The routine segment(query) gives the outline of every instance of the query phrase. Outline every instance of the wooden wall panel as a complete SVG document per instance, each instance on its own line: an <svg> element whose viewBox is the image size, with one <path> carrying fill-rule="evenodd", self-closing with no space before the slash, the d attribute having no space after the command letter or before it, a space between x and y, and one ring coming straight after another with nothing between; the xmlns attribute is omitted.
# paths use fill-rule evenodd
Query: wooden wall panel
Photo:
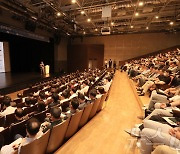
<svg viewBox="0 0 180 154"><path fill-rule="evenodd" d="M103 36L85 37L82 39L77 38L73 40L72 44L104 44L104 59L110 59L118 61L122 61L136 57L150 53L160 50L168 48L173 46L180 45L180 32L176 32L178 33L152 33L136 34L116 35Z"/></svg>
<svg viewBox="0 0 180 154"><path fill-rule="evenodd" d="M104 52L104 45L100 45L96 44L96 45L91 44L85 45L81 45L75 44L77 45L68 45L67 59L68 63L68 72L73 72L77 70L83 71L84 69L88 69L88 65L89 59L96 59L97 61L97 67L100 68L103 66Z"/></svg>

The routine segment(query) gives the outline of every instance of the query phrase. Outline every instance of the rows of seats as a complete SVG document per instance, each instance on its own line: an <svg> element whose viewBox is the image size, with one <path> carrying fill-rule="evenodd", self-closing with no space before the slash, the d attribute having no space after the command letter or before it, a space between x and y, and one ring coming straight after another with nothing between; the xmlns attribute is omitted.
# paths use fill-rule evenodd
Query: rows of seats
<svg viewBox="0 0 180 154"><path fill-rule="evenodd" d="M95 114L101 110L104 102L107 97L105 96L108 94L104 94L101 98L97 99L95 102L88 105L82 110L79 112L73 115L62 123L57 126L54 127L51 131L46 133L40 138L31 143L26 146L22 147L21 152L22 153L24 153L24 149L25 150L27 154L27 148L30 147L35 150L34 151L34 153L44 153L43 149L44 148L38 149L37 148L42 144L44 144L40 147L48 147L47 149L45 148L44 150L47 150L47 153L50 153L58 148L62 143L68 139L80 128L85 125L88 121L89 120L95 116ZM13 141L13 137L15 134L19 134L25 137L26 134L25 129L25 125L27 121L27 120L22 121L18 123L12 124L13 122L13 118L14 114L10 114L5 117L1 117L0 119L0 123L4 125L5 129L1 132L0 133L1 134L5 137L5 144L9 144ZM27 114L30 114L30 118L33 117L39 120L42 123L47 115L45 114L49 112L49 108L44 111L33 114L31 113L37 109L36 100L35 101L34 106L28 107L24 109ZM106 74L106 71L103 70L98 80L97 80L90 86L88 91L90 91L92 89L96 87ZM35 89L34 91L33 86L29 90L25 92L24 96L28 96L31 93L36 91L44 87L39 87ZM21 98L19 98L14 100L14 102L16 102L17 107L24 107L20 105L25 104L23 103ZM58 104L57 106L61 106L63 112L63 105L69 105L70 99L62 104ZM60 92L66 89L67 87L67 83L66 85L62 85L58 92ZM56 132L60 131L61 129L62 134L56 133ZM72 77L69 81L73 80L76 77ZM51 90L50 89L50 88L45 89L45 91ZM57 135L61 135L58 137L57 139ZM88 92L87 93L86 95L88 96ZM35 85L36 87L39 85ZM32 143L33 148L31 146ZM31 150L31 154L32 152L33 150Z"/></svg>
<svg viewBox="0 0 180 154"><path fill-rule="evenodd" d="M39 154L52 153L58 149L61 145L71 137L82 127L91 119L101 110L104 103L105 102L106 94L104 94L101 98L97 99L94 103L87 105L84 109L73 115L69 118L63 122L61 124L57 125L50 130L43 134L43 136L37 139L29 144L26 145L21 147L21 154ZM24 126L25 126L26 121L23 121L20 126L19 124L17 129L16 127L16 131L15 133L24 134L26 133L21 131L24 130L26 129L21 127ZM9 131L8 133L9 129L8 127L3 131L0 133L4 133L5 136L8 137ZM22 130L20 131L22 132L18 132L17 130Z"/></svg>

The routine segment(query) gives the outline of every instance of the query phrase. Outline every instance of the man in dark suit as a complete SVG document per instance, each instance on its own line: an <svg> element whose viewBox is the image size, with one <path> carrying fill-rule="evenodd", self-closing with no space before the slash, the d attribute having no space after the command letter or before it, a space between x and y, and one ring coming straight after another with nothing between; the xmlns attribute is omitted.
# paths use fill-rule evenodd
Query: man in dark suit
<svg viewBox="0 0 180 154"><path fill-rule="evenodd" d="M109 63L109 68L112 68L112 60L110 58Z"/></svg>

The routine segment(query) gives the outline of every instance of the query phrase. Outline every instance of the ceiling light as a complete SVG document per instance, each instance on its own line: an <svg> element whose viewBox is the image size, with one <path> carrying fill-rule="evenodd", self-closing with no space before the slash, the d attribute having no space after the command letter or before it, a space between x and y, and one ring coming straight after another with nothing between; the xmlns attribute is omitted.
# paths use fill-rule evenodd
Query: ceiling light
<svg viewBox="0 0 180 154"><path fill-rule="evenodd" d="M96 31L98 31L97 27L95 30Z"/></svg>
<svg viewBox="0 0 180 154"><path fill-rule="evenodd" d="M130 28L134 28L135 27L131 25Z"/></svg>
<svg viewBox="0 0 180 154"><path fill-rule="evenodd" d="M143 2L138 2L140 3L137 5L142 6L145 4Z"/></svg>
<svg viewBox="0 0 180 154"><path fill-rule="evenodd" d="M85 10L84 12L82 9L81 14L85 14Z"/></svg>
<svg viewBox="0 0 180 154"><path fill-rule="evenodd" d="M61 13L59 12L57 12L57 16L61 16Z"/></svg>
<svg viewBox="0 0 180 154"><path fill-rule="evenodd" d="M74 0L70 1L74 4L76 3L76 0Z"/></svg>
<svg viewBox="0 0 180 154"><path fill-rule="evenodd" d="M85 35L86 33L84 30L83 34Z"/></svg>
<svg viewBox="0 0 180 154"><path fill-rule="evenodd" d="M32 19L37 20L37 18L33 16L31 16Z"/></svg>
<svg viewBox="0 0 180 154"><path fill-rule="evenodd" d="M156 19L160 18L158 17L160 16L155 16Z"/></svg>
<svg viewBox="0 0 180 154"><path fill-rule="evenodd" d="M172 25L175 23L171 21L169 24Z"/></svg>
<svg viewBox="0 0 180 154"><path fill-rule="evenodd" d="M90 22L92 20L89 18L88 17L87 22Z"/></svg>
<svg viewBox="0 0 180 154"><path fill-rule="evenodd" d="M137 12L136 11L135 16L139 16L139 13Z"/></svg>
<svg viewBox="0 0 180 154"><path fill-rule="evenodd" d="M149 28L150 27L146 27L147 31Z"/></svg>
<svg viewBox="0 0 180 154"><path fill-rule="evenodd" d="M111 22L112 27L114 24L114 22Z"/></svg>

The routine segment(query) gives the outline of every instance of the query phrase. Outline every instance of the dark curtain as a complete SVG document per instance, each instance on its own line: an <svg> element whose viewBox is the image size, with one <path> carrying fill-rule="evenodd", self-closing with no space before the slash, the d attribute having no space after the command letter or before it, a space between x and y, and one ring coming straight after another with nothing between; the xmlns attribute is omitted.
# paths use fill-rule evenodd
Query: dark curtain
<svg viewBox="0 0 180 154"><path fill-rule="evenodd" d="M50 41L50 43L40 41L26 38L9 34L1 33L0 34L0 41L5 41L9 42L10 58L11 68L11 72L15 73L20 72L39 72L40 70L39 65L41 61L43 61L45 65L50 65L50 72L53 73L54 71L54 42L52 38Z"/></svg>

